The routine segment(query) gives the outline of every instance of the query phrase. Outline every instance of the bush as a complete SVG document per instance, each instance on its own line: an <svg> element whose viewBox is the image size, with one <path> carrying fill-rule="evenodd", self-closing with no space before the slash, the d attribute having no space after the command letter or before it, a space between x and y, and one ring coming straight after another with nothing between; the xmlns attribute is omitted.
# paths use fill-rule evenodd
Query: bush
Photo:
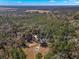
<svg viewBox="0 0 79 59"><path fill-rule="evenodd" d="M21 48L17 49L19 48L13 48L13 52L12 50L13 54L13 56L12 54L13 59L26 59L26 57L24 53Z"/></svg>
<svg viewBox="0 0 79 59"><path fill-rule="evenodd" d="M42 55L43 54L40 53L36 54L36 59L42 59Z"/></svg>

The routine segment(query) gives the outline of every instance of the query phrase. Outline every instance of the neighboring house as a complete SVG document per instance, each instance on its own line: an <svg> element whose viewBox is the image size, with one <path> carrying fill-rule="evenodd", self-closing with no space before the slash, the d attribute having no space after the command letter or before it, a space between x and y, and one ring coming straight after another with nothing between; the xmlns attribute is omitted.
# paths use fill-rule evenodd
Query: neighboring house
<svg viewBox="0 0 79 59"><path fill-rule="evenodd" d="M45 34L41 33L43 34L40 34L39 41L41 45L41 46L46 47L47 45Z"/></svg>
<svg viewBox="0 0 79 59"><path fill-rule="evenodd" d="M46 41L45 34L41 33L38 37L38 35L33 35L34 39L34 41L37 41L41 44L46 44Z"/></svg>
<svg viewBox="0 0 79 59"><path fill-rule="evenodd" d="M41 38L43 39L40 39L40 43L46 43L46 39L45 38Z"/></svg>

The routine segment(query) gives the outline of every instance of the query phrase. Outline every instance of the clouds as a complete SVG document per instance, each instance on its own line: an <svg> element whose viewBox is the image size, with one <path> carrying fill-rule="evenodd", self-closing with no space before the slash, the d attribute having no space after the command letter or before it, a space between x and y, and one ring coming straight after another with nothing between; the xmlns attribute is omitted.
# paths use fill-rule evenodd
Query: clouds
<svg viewBox="0 0 79 59"><path fill-rule="evenodd" d="M79 0L49 0L49 2L53 4L54 3L58 4L57 3L59 4L57 5L79 5Z"/></svg>
<svg viewBox="0 0 79 59"><path fill-rule="evenodd" d="M79 0L47 0L50 2L72 2L70 3L74 2L72 3L79 2Z"/></svg>
<svg viewBox="0 0 79 59"><path fill-rule="evenodd" d="M72 3L72 5L79 5L79 0L70 0L70 3Z"/></svg>
<svg viewBox="0 0 79 59"><path fill-rule="evenodd" d="M79 0L74 0L75 5L76 4L79 4Z"/></svg>
<svg viewBox="0 0 79 59"><path fill-rule="evenodd" d="M54 0L48 0L48 2L57 2Z"/></svg>
<svg viewBox="0 0 79 59"><path fill-rule="evenodd" d="M70 1L68 0L47 0L52 3L52 2L55 3L66 3Z"/></svg>

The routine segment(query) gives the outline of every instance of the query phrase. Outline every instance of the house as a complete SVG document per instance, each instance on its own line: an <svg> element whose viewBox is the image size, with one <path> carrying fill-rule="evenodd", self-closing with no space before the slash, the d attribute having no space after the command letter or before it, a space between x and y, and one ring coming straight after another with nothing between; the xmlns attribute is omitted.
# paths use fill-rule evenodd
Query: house
<svg viewBox="0 0 79 59"><path fill-rule="evenodd" d="M31 42L30 43L33 41L33 37L32 34L28 34L26 37L27 42Z"/></svg>
<svg viewBox="0 0 79 59"><path fill-rule="evenodd" d="M46 47L47 45L46 38L44 33L41 33L39 39L39 43L40 41L41 46Z"/></svg>

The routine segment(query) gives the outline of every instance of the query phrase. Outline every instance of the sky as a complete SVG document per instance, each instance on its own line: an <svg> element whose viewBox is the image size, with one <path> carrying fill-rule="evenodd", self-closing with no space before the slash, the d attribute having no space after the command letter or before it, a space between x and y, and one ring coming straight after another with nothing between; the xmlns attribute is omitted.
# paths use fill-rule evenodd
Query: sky
<svg viewBox="0 0 79 59"><path fill-rule="evenodd" d="M79 0L0 0L0 5L79 5Z"/></svg>

